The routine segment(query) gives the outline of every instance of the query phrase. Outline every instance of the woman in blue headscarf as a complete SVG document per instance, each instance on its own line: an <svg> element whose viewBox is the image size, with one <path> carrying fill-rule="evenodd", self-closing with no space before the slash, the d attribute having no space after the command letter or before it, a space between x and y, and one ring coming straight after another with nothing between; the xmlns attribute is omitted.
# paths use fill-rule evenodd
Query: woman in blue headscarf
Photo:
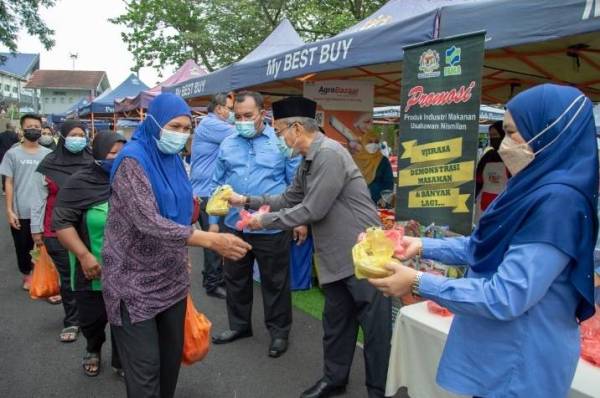
<svg viewBox="0 0 600 398"><path fill-rule="evenodd" d="M410 292L434 301L454 312L455 316L437 374L437 384L456 394L484 397L567 397L579 358L579 323L594 314L593 255L597 232L598 157L591 101L575 88L546 84L527 90L508 102L504 123L506 135L498 152L513 176L505 190L484 213L478 226L470 237L439 240L433 239L405 238L406 259L418 255L450 264L468 265L467 278L455 280L419 272L404 266L391 267L395 273L387 278L369 281L386 294L400 296Z"/></svg>
<svg viewBox="0 0 600 398"><path fill-rule="evenodd" d="M228 234L216 234L195 230L191 227L193 208L192 190L179 154L187 141L192 128L190 107L179 97L172 94L161 94L151 102L146 119L135 132L132 139L119 154L111 168L111 194L105 232L101 273L105 304L125 373L128 397L161 398L172 397L175 391L182 354L184 321L189 283L187 245L200 246L214 250L227 257L238 259L245 255L250 246L240 239Z"/></svg>

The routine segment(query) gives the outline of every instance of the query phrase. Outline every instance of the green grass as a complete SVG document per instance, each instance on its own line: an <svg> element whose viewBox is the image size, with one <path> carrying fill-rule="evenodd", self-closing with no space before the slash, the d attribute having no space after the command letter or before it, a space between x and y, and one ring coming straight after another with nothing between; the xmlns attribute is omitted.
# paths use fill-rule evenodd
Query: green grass
<svg viewBox="0 0 600 398"><path fill-rule="evenodd" d="M323 312L325 298L323 293L320 288L316 287L310 288L312 289L301 291L296 291L292 292L292 305L309 315L321 321ZM359 329L358 341L362 344L364 340L362 329Z"/></svg>

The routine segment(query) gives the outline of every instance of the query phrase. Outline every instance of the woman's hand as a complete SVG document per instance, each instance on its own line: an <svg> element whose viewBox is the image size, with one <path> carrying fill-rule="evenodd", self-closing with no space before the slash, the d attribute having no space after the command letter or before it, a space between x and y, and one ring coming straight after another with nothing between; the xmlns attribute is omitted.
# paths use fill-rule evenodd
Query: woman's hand
<svg viewBox="0 0 600 398"><path fill-rule="evenodd" d="M89 280L96 279L101 276L101 267L98 262L95 256L92 253L88 252L79 259L82 270L85 276Z"/></svg>
<svg viewBox="0 0 600 398"><path fill-rule="evenodd" d="M7 210L7 214L8 222L13 229L19 230L22 228L21 227L18 216L17 217L16 213L11 210Z"/></svg>
<svg viewBox="0 0 600 398"><path fill-rule="evenodd" d="M368 279L369 282L386 296L401 297L411 292L412 285L418 273L418 271L412 268L399 264L392 263L386 266L388 269L394 272L391 276L379 279Z"/></svg>
<svg viewBox="0 0 600 398"><path fill-rule="evenodd" d="M209 242L209 249L217 252L224 257L234 260L238 260L244 257L248 251L252 249L251 245L239 238L231 234L225 233L218 234L214 233L210 233Z"/></svg>
<svg viewBox="0 0 600 398"><path fill-rule="evenodd" d="M33 233L32 236L32 238L36 247L40 247L44 245L43 238L43 234L41 233Z"/></svg>
<svg viewBox="0 0 600 398"><path fill-rule="evenodd" d="M403 239L402 244L404 247L404 254L398 258L401 260L407 260L412 258L421 253L423 247L422 238L410 237L405 236Z"/></svg>

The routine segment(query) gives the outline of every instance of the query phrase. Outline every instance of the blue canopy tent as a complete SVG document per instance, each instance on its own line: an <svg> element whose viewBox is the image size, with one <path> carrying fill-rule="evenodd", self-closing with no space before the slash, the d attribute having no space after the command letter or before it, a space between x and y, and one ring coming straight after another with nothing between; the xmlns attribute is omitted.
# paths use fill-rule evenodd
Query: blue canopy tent
<svg viewBox="0 0 600 398"><path fill-rule="evenodd" d="M233 88L232 83L237 79L241 79L246 72L249 71L248 67L257 61L305 44L288 20L284 19L255 49L239 61L233 64L204 76L186 81L181 83L163 88L163 90L173 92L187 99L199 99L220 92L230 92ZM248 81L243 84L250 85L252 81Z"/></svg>
<svg viewBox="0 0 600 398"><path fill-rule="evenodd" d="M291 50L252 61L243 66L236 64L229 66L233 69L231 88L256 90L276 96L298 95L302 94L303 82L333 79L367 79L375 82L375 104L380 105L399 104L403 50L404 46L440 37L444 37L481 30L487 30L485 67L483 85L483 101L492 104L505 102L518 91L543 82L558 82L578 86L595 101L600 101L600 30L600 8L597 0L392 0L362 22L331 38L297 47ZM194 93L189 91L184 97L193 99Z"/></svg>
<svg viewBox="0 0 600 398"><path fill-rule="evenodd" d="M78 115L80 118L89 117L91 121L91 125L92 129L95 129L95 118L107 118L114 119L114 103L115 99L131 96L135 96L141 92L150 88L145 84L134 74L130 74L130 76L114 89L106 92L97 97L89 103L79 108Z"/></svg>

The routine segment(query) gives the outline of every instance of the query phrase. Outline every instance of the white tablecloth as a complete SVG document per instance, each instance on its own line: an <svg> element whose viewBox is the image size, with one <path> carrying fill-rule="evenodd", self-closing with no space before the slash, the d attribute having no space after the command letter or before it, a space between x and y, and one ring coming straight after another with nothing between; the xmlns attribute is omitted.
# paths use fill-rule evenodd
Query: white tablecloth
<svg viewBox="0 0 600 398"><path fill-rule="evenodd" d="M413 305L402 307L399 315L395 322L387 381L386 396L394 396L400 387L405 386L411 398L455 398L460 396L449 393L437 386L435 379L438 365L450 327L453 317L442 317L431 313L427 310L426 303L422 302ZM569 398L600 398L600 369L580 359L572 385Z"/></svg>

